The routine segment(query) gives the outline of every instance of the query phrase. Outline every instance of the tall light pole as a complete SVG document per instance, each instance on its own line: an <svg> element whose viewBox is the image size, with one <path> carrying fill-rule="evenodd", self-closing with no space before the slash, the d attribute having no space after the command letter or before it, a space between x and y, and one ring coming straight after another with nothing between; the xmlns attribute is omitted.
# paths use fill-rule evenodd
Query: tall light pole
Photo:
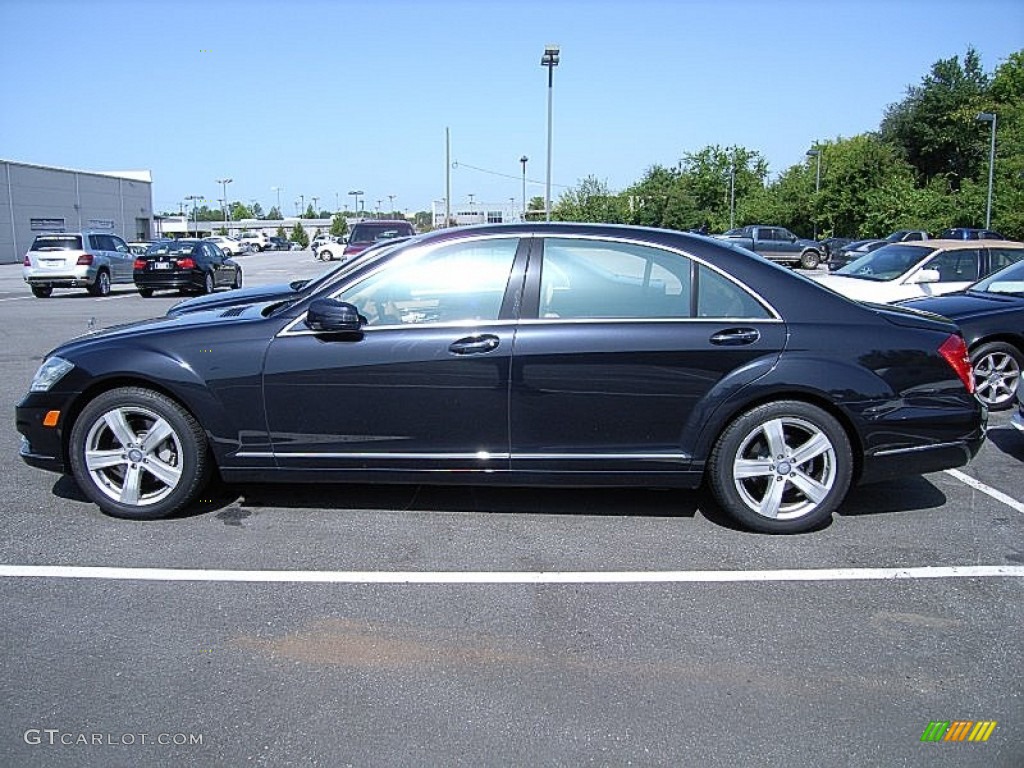
<svg viewBox="0 0 1024 768"><path fill-rule="evenodd" d="M519 160L522 166L522 208L521 221L525 221L526 211L526 167L528 160L527 156L523 155Z"/></svg>
<svg viewBox="0 0 1024 768"><path fill-rule="evenodd" d="M815 195L815 210L813 226L813 239L817 239L818 232L817 202L820 192L821 153L819 149L813 148L806 151L806 156L816 158L816 172Z"/></svg>
<svg viewBox="0 0 1024 768"><path fill-rule="evenodd" d="M547 164L545 210L545 220L550 222L551 206L551 181L552 159L552 109L553 87L553 69L559 64L560 56L560 49L558 45L547 45L541 60L541 65L548 68L548 99L547 122Z"/></svg>
<svg viewBox="0 0 1024 768"><path fill-rule="evenodd" d="M196 234L198 237L198 223L196 202L203 199L203 196L190 195L185 197L185 201L191 201L193 209L193 219L195 223ZM188 236L187 219L186 220L186 238Z"/></svg>
<svg viewBox="0 0 1024 768"><path fill-rule="evenodd" d="M993 188L995 149L996 127L997 119L995 113L983 112L976 115L976 120L980 122L991 122L991 136L989 160L988 192L987 197L986 220L985 229L991 228L991 215L993 195Z"/></svg>
<svg viewBox="0 0 1024 768"><path fill-rule="evenodd" d="M735 228L735 163L733 162L730 166L730 230Z"/></svg>
<svg viewBox="0 0 1024 768"><path fill-rule="evenodd" d="M354 190L347 193L354 197L354 209L357 219L359 215L359 195L364 194L362 190Z"/></svg>
<svg viewBox="0 0 1024 768"><path fill-rule="evenodd" d="M387 197L389 198L390 211L389 215L394 217L395 208L394 207L394 200L396 196L390 193Z"/></svg>
<svg viewBox="0 0 1024 768"><path fill-rule="evenodd" d="M317 217L319 217L319 212L318 203L319 197L315 196L312 197L314 211L317 213Z"/></svg>
<svg viewBox="0 0 1024 768"><path fill-rule="evenodd" d="M227 184L232 183L233 179L229 178L220 179L214 181L221 184L222 188L224 203L224 218L225 222L230 221L230 213L228 208L226 190Z"/></svg>
<svg viewBox="0 0 1024 768"><path fill-rule="evenodd" d="M376 218L378 219L380 218L381 210L382 199L378 199L376 202Z"/></svg>
<svg viewBox="0 0 1024 768"><path fill-rule="evenodd" d="M283 217L283 214L281 212L281 207L280 194L283 188L275 186L271 187L271 191L275 191L277 195L277 207L278 215Z"/></svg>
<svg viewBox="0 0 1024 768"><path fill-rule="evenodd" d="M304 214L306 206L305 201L304 195L300 193L300 217Z"/></svg>

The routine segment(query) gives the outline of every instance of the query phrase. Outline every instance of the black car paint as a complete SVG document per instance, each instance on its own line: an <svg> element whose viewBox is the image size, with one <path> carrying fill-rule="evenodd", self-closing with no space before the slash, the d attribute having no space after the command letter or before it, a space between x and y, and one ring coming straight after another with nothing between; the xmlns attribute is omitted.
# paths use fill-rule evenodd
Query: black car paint
<svg viewBox="0 0 1024 768"><path fill-rule="evenodd" d="M196 311L103 331L67 343L53 351L77 366L48 392L27 394L17 408L17 429L29 439L22 456L32 466L67 472L67 435L82 405L100 391L125 384L154 388L185 404L206 430L222 478L240 483L270 480L542 484L698 486L716 438L738 412L777 398L805 399L835 414L850 435L860 480L932 471L966 463L982 444L985 412L935 350L957 329L948 321L890 307L868 307L851 301L738 248L680 233L596 225L529 224L444 231L410 241L412 246L498 232L524 238L499 321L460 328L381 329L347 336L279 334L302 317L311 301L337 290L338 279L283 305L280 300ZM782 319L744 321L696 320L688 323L620 322L567 324L535 318L540 238L554 234L638 238L651 245L680 250L720 268L767 299ZM740 350L708 347L715 333L738 326L754 326L761 336ZM499 339L498 354L463 359L449 353L450 346L481 335ZM638 454L629 460L608 459L581 471L578 460L556 458L560 448L580 451L580 443L595 453ZM408 459L396 446L446 453L428 461ZM63 414L55 430L42 427L43 415L56 408ZM378 263L355 264L342 280L355 279ZM362 434L366 456L343 456ZM323 451L326 446L342 449L322 458L293 455Z"/></svg>
<svg viewBox="0 0 1024 768"><path fill-rule="evenodd" d="M180 240L154 244L141 256L136 257L133 279L136 287L142 290L176 290L204 292L207 275L211 277L214 289L234 286L241 281L241 266L227 256L213 243L191 240ZM190 257L194 262L194 268L181 268L178 259ZM167 269L157 269L158 264L167 264ZM191 244L191 249L187 251L180 248Z"/></svg>

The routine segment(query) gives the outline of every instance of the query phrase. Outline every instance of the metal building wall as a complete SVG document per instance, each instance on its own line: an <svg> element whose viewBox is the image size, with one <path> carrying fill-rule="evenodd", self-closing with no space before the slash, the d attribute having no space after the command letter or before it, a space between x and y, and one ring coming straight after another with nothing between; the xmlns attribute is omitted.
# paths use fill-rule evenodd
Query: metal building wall
<svg viewBox="0 0 1024 768"><path fill-rule="evenodd" d="M21 262L36 233L55 230L73 231L86 229L114 232L129 241L153 236L152 187L150 182L101 174L0 160L0 264Z"/></svg>

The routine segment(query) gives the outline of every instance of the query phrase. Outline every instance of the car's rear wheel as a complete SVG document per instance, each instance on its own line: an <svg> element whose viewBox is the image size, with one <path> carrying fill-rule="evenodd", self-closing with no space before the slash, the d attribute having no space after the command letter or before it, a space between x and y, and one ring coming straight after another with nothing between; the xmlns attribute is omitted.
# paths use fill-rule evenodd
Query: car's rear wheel
<svg viewBox="0 0 1024 768"><path fill-rule="evenodd" d="M137 290L142 298L148 298L153 297L154 289L148 288L141 288Z"/></svg>
<svg viewBox="0 0 1024 768"><path fill-rule="evenodd" d="M202 428L188 412L168 397L145 388L127 387L105 392L89 402L76 421L70 435L70 460L74 477L83 492L105 512L113 516L136 519L157 519L176 512L194 500L209 478L211 467L208 449Z"/></svg>
<svg viewBox="0 0 1024 768"><path fill-rule="evenodd" d="M821 261L820 254L814 251L806 251L801 255L800 264L802 268L810 270L816 269L819 265Z"/></svg>
<svg viewBox="0 0 1024 768"><path fill-rule="evenodd" d="M1022 367L1024 369L1024 354L1012 345L1002 342L989 342L976 348L971 354L977 397L992 411L1004 410L1011 407L1020 384Z"/></svg>
<svg viewBox="0 0 1024 768"><path fill-rule="evenodd" d="M242 286L242 273L241 269L238 269L235 274L235 277L232 286L233 289L240 289Z"/></svg>
<svg viewBox="0 0 1024 768"><path fill-rule="evenodd" d="M31 289L34 296L38 298L49 298L52 294L54 288L47 286L32 286Z"/></svg>
<svg viewBox="0 0 1024 768"><path fill-rule="evenodd" d="M826 521L844 499L851 483L853 462L849 438L838 420L820 408L800 401L779 401L758 406L744 413L731 423L720 436L709 461L708 476L713 493L726 512L745 527L766 533L794 533L814 529Z"/></svg>
<svg viewBox="0 0 1024 768"><path fill-rule="evenodd" d="M88 286L88 292L94 296L109 296L111 289L111 284L110 277L107 271L101 269L92 285Z"/></svg>

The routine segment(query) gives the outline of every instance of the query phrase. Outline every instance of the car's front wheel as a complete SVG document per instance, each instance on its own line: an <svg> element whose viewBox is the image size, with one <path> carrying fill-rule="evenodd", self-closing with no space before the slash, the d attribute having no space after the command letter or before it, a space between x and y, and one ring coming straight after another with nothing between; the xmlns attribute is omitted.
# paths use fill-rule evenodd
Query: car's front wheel
<svg viewBox="0 0 1024 768"><path fill-rule="evenodd" d="M795 533L814 529L826 521L844 499L852 479L853 460L849 438L837 420L821 408L799 401L779 401L758 406L742 414L725 429L714 448L708 466L708 478L713 493L726 512L745 527L766 533Z"/></svg>
<svg viewBox="0 0 1024 768"><path fill-rule="evenodd" d="M139 387L126 387L102 393L89 403L76 420L70 436L70 462L75 479L81 489L105 512L113 516L136 519L155 519L165 517L179 510L194 500L209 478L211 467L208 449L202 428L190 414L173 400L159 393Z"/></svg>
<svg viewBox="0 0 1024 768"><path fill-rule="evenodd" d="M971 353L976 389L976 396L992 411L1004 410L1011 407L1020 384L1022 368L1024 368L1024 354L1014 346L1003 342L989 342L978 347Z"/></svg>
<svg viewBox="0 0 1024 768"><path fill-rule="evenodd" d="M207 294L212 294L215 289L215 283L213 275L210 273L206 273L204 277L202 293Z"/></svg>
<svg viewBox="0 0 1024 768"><path fill-rule="evenodd" d="M236 271L234 280L232 286L233 289L240 289L242 286L242 281L243 281L241 268Z"/></svg>

